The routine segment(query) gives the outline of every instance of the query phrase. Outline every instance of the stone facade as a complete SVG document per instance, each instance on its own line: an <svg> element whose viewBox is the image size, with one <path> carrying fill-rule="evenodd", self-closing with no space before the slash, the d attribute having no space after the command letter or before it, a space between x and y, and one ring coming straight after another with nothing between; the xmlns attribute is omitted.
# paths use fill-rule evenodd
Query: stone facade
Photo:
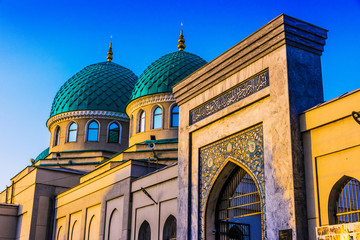
<svg viewBox="0 0 360 240"><path fill-rule="evenodd" d="M265 199L266 211L263 216L266 221L264 238L277 239L280 230L292 229L294 239L307 239L307 230L303 166L299 123L298 116L301 112L323 101L320 57L326 37L326 31L309 24L297 20L285 15L281 15L183 81L174 86L174 94L180 108L179 151L179 191L186 193L178 196L178 218L182 220L178 224L178 238L183 239L212 239L216 236L210 232L214 229L207 229L201 225L199 209L201 209L199 195L199 149L258 124L263 124ZM219 98L224 91L238 88L264 71L269 71L269 85L217 111L193 124L189 120L192 113L201 107L203 103L207 104ZM204 236L199 235L202 227L205 232Z"/></svg>

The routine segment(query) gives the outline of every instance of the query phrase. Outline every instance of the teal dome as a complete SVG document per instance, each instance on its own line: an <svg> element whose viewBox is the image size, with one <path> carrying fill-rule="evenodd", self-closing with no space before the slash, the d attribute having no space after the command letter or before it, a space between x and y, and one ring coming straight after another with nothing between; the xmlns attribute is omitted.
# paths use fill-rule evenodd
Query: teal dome
<svg viewBox="0 0 360 240"><path fill-rule="evenodd" d="M36 162L41 159L45 159L49 154L49 148L47 148L44 150L35 158L35 162Z"/></svg>
<svg viewBox="0 0 360 240"><path fill-rule="evenodd" d="M125 113L125 107L130 98L131 92L138 78L132 71L115 63L109 61L90 65L86 67L69 79L60 89L57 93L54 99L51 110L50 117L54 116L58 114L71 111L86 110L100 110L120 112Z"/></svg>
<svg viewBox="0 0 360 240"><path fill-rule="evenodd" d="M179 82L194 72L207 63L204 59L194 54L184 51L179 51L165 55L154 62L141 74L132 92L131 100L147 95L159 93L172 92L172 88L175 84Z"/></svg>

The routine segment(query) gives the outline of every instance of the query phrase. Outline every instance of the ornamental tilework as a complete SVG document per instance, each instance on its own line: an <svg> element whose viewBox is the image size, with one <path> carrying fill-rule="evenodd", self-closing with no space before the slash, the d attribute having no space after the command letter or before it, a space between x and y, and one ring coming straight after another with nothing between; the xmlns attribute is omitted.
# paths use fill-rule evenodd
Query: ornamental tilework
<svg viewBox="0 0 360 240"><path fill-rule="evenodd" d="M190 124L193 124L231 105L269 86L269 71L267 70L249 79L235 87L226 91L220 95L216 97L194 109L190 111Z"/></svg>
<svg viewBox="0 0 360 240"><path fill-rule="evenodd" d="M199 210L200 238L205 239L204 233L205 229L205 212L206 202L208 198L211 187L215 181L215 177L219 174L219 169L223 168L228 159L238 162L245 168L252 173L259 188L262 202L263 230L263 235L266 236L265 211L265 194L264 171L264 160L263 137L263 127L262 124L246 130L202 148L200 150L200 155L199 170L200 174L199 193Z"/></svg>

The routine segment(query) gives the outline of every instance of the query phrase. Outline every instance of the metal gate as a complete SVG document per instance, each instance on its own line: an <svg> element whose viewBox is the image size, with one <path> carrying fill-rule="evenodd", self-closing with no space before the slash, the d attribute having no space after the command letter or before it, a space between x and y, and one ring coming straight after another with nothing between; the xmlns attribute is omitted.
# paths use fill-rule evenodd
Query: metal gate
<svg viewBox="0 0 360 240"><path fill-rule="evenodd" d="M344 184L341 192L338 198L337 205L337 209L336 216L337 224L349 223L354 222L358 222L360 219L360 182L353 178L351 178Z"/></svg>
<svg viewBox="0 0 360 240"><path fill-rule="evenodd" d="M232 173L224 185L219 197L216 210L216 239L223 240L250 240L250 228L251 224L247 223L245 218L255 215L261 214L261 199L256 184L252 178L244 169L237 167Z"/></svg>

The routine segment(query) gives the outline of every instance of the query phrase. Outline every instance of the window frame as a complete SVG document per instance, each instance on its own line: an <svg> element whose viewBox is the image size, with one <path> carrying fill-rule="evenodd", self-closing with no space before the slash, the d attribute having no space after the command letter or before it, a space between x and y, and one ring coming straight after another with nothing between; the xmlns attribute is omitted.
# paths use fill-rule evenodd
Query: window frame
<svg viewBox="0 0 360 240"><path fill-rule="evenodd" d="M67 124L66 139L66 143L70 143L77 142L78 138L79 124L75 121L70 121L68 125ZM70 132L73 132L71 131L75 131L75 139L74 141L70 141ZM70 129L73 124L77 125L75 130L70 130Z"/></svg>
<svg viewBox="0 0 360 240"><path fill-rule="evenodd" d="M159 104L152 106L151 117L151 129L163 129L164 123L164 112L165 112L163 107ZM161 126L159 128L155 128L155 117L157 116L161 116ZM161 114L159 114L155 115L155 111L158 109L162 110L161 111Z"/></svg>
<svg viewBox="0 0 360 240"><path fill-rule="evenodd" d="M178 128L179 124L179 110L178 111L178 112L174 114L173 111L174 108L177 107L178 107L178 110L179 108L177 104L175 103L174 103L170 106L169 123L169 127L172 128ZM177 126L173 126L173 115L177 115L178 117L178 121Z"/></svg>
<svg viewBox="0 0 360 240"><path fill-rule="evenodd" d="M92 119L88 121L86 125L86 131L85 138L85 142L99 142L100 140L100 126L101 126L99 121L95 119ZM96 141L90 140L89 139L89 128L91 123L93 123L93 122L97 123L98 127L97 128L97 139Z"/></svg>
<svg viewBox="0 0 360 240"><path fill-rule="evenodd" d="M138 112L137 125L137 133L145 132L146 127L146 111L142 109ZM144 128L142 131L141 125L142 119L144 119ZM142 114L145 114L144 117L145 118L142 118Z"/></svg>
<svg viewBox="0 0 360 240"><path fill-rule="evenodd" d="M58 124L55 128L54 132L53 141L53 147L60 145L61 129L61 128Z"/></svg>
<svg viewBox="0 0 360 240"><path fill-rule="evenodd" d="M107 143L116 143L121 144L121 138L122 128L121 124L117 121L112 121L108 124L107 131ZM112 124L116 124L119 128L119 132L118 141L116 142L111 142L109 141L110 137L109 139L110 135L110 128Z"/></svg>

